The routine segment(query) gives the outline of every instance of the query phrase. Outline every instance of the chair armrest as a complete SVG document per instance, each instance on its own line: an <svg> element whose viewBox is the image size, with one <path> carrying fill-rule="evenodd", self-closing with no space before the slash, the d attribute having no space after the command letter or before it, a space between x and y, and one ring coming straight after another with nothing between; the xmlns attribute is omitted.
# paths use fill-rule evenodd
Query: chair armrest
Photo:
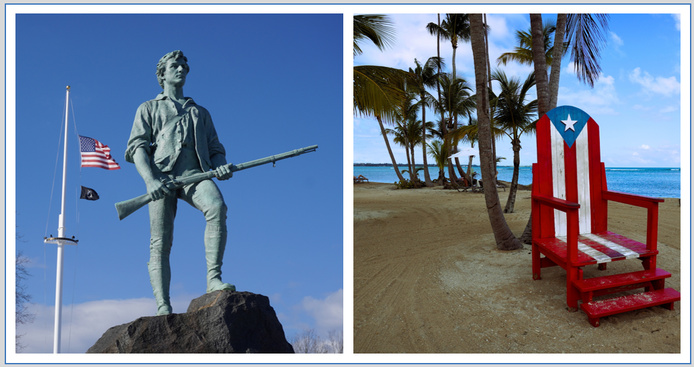
<svg viewBox="0 0 694 367"><path fill-rule="evenodd" d="M538 194L532 194L532 200L533 212L539 212L541 205L545 205L557 210L562 211L566 213L567 257L567 262L571 264L577 263L579 223L578 211L580 207L580 204L562 199ZM534 240L540 236L540 228L541 224L537 216L534 214L532 215L533 225L532 235Z"/></svg>
<svg viewBox="0 0 694 367"><path fill-rule="evenodd" d="M555 209L560 210L566 212L577 210L580 208L580 204L562 199L557 198L538 194L532 195L532 199L539 202L539 203L547 205Z"/></svg>
<svg viewBox="0 0 694 367"><path fill-rule="evenodd" d="M603 192L603 199L609 200L631 205L647 208L657 204L665 200L661 198L656 198L643 196L620 192L605 190Z"/></svg>
<svg viewBox="0 0 694 367"><path fill-rule="evenodd" d="M603 199L610 200L647 209L646 244L649 251L657 251L658 214L658 203L664 202L664 199L658 198L654 198L643 196L613 191L603 190Z"/></svg>

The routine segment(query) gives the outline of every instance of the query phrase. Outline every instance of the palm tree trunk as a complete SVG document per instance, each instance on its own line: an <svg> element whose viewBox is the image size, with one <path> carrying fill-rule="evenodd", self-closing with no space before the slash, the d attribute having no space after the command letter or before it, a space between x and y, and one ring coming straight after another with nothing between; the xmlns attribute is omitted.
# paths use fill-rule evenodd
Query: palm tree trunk
<svg viewBox="0 0 694 367"><path fill-rule="evenodd" d="M468 158L467 175L470 181L469 183L471 186L473 182L472 181L473 177L472 176L472 168L473 158L474 158L471 154ZM472 145L472 148L474 148L474 144L470 144Z"/></svg>
<svg viewBox="0 0 694 367"><path fill-rule="evenodd" d="M426 140L426 112L425 114L426 107L424 104L422 107L422 149L423 161L424 171L425 185L429 187L435 186L431 180L429 172L427 159Z"/></svg>
<svg viewBox="0 0 694 367"><path fill-rule="evenodd" d="M469 182L471 182L468 176L462 167L458 156L456 156L455 159L456 167L460 176Z"/></svg>
<svg viewBox="0 0 694 367"><path fill-rule="evenodd" d="M409 144L405 146L405 150L407 162L407 165L410 178L410 182L414 183L414 182L413 162L410 153L410 149Z"/></svg>
<svg viewBox="0 0 694 367"><path fill-rule="evenodd" d="M447 130L444 122L443 124L441 133L444 140L444 148L448 148L446 137ZM437 97L440 104L441 101L441 90L440 81L437 77ZM444 186L445 182L445 175L441 169L439 175L439 184ZM437 38L437 56L440 61L440 37L437 33L436 40ZM444 121L444 112L442 107L441 110L441 121ZM437 21L440 29L440 12L437 15ZM439 62L438 71L439 75L441 75L441 67Z"/></svg>
<svg viewBox="0 0 694 367"><path fill-rule="evenodd" d="M560 78L561 62L563 51L564 36L566 29L567 14L558 14L557 17L554 45L552 57L552 63L550 71L549 85L550 99L549 109L551 110L557 106L558 92Z"/></svg>
<svg viewBox="0 0 694 367"><path fill-rule="evenodd" d="M538 116L541 117L549 111L550 101L549 83L547 74L546 57L544 50L544 39L542 19L541 14L530 14L531 27L533 60L536 82L536 86L538 105Z"/></svg>
<svg viewBox="0 0 694 367"><path fill-rule="evenodd" d="M515 137L513 141L514 161L513 159L514 168L512 177L511 186L509 189L509 193L505 209L504 210L505 213L513 213L515 204L516 197L518 186L519 173L520 163L520 151L521 147L519 137Z"/></svg>
<svg viewBox="0 0 694 367"><path fill-rule="evenodd" d="M497 163L497 159L496 140L493 134L492 135L491 139L492 149L492 157L494 173L494 180L493 184L496 185L497 181L498 172Z"/></svg>
<svg viewBox="0 0 694 367"><path fill-rule="evenodd" d="M457 151L453 145L452 138L449 136L446 140L446 141L448 145L448 149L447 150L449 155L446 159L448 167L449 177L451 185L457 186L457 177L454 169L453 162L449 157L453 154Z"/></svg>
<svg viewBox="0 0 694 367"><path fill-rule="evenodd" d="M479 129L479 140L481 167L483 181L489 183L494 182L493 162L491 142L491 122L489 114L489 103L487 87L487 73L486 66L488 57L485 50L484 33L484 25L481 14L469 14L471 29L471 40L474 62L476 85L476 93L478 97L477 110ZM523 247L519 240L514 236L505 220L501 207L496 186L488 184L484 189L485 201L490 222L495 237L497 248L501 250L515 250Z"/></svg>
<svg viewBox="0 0 694 367"><path fill-rule="evenodd" d="M449 175L449 177L451 185L457 186L457 175L455 174L455 170L453 162L450 158L448 159L447 159Z"/></svg>
<svg viewBox="0 0 694 367"><path fill-rule="evenodd" d="M541 14L530 14L532 42L533 61L536 80L536 86L538 105L538 118L543 116L551 109L551 100L549 84L547 75L546 56L544 50L544 38L542 30L542 19ZM525 228L520 238L522 242L527 244L532 243L532 213Z"/></svg>
<svg viewBox="0 0 694 367"><path fill-rule="evenodd" d="M397 176L400 181L405 181L405 179L404 178L400 172L390 146L385 129L380 116L376 115L377 120L388 151L390 157L395 171Z"/></svg>
<svg viewBox="0 0 694 367"><path fill-rule="evenodd" d="M452 51L452 69L453 81L457 80L456 63L457 43L457 39L455 35L452 35L451 39ZM457 175L455 174L454 163L449 158L448 162L449 166L449 174L452 187L457 187L458 183ZM450 150L451 154L456 153L457 151L457 146L454 146L451 138L450 145ZM457 116L452 116L451 119L454 123L454 131L457 127Z"/></svg>
<svg viewBox="0 0 694 367"><path fill-rule="evenodd" d="M453 79L454 81L457 79L456 68L456 60L455 62L456 57L457 45L453 44L453 39L451 40L452 44L452 69Z"/></svg>
<svg viewBox="0 0 694 367"><path fill-rule="evenodd" d="M410 170L411 174L411 180L413 184L418 181L416 170L415 156L414 151L415 153L415 147L413 143L410 148L411 166Z"/></svg>
<svg viewBox="0 0 694 367"><path fill-rule="evenodd" d="M493 151L494 172L495 172L493 184L496 186L496 179L498 174L497 165L496 145L496 141L493 132L491 135ZM487 76L488 86L489 90L492 90L491 69L489 57L487 57ZM488 33L485 26L484 36L485 46L485 54L489 56ZM492 117L494 113L493 108L489 103L489 116ZM487 22L486 13L484 15L484 25L486 26Z"/></svg>

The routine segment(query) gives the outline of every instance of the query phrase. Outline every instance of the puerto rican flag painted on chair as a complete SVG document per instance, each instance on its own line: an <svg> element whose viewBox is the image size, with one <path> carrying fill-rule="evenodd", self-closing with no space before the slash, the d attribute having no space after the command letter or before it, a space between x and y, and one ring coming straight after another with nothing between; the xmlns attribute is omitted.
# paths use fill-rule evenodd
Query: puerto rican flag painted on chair
<svg viewBox="0 0 694 367"><path fill-rule="evenodd" d="M533 189L541 194L578 203L582 206L579 211L579 234L602 232L607 229L607 204L602 198L602 191L606 186L604 179L604 165L600 159L599 126L589 115L580 109L570 106L560 106L550 111L538 121L536 132L537 137L538 161L533 173L534 177ZM542 230L541 237L559 237L566 236L567 225L565 213L547 208L543 208L540 214L542 219Z"/></svg>

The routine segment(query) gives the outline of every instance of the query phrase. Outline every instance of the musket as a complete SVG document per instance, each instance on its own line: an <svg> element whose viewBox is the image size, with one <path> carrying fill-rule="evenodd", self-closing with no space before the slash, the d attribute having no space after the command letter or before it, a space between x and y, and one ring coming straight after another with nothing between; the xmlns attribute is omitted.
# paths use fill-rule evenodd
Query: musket
<svg viewBox="0 0 694 367"><path fill-rule="evenodd" d="M297 149L283 153L262 158L238 164L227 164L231 172L234 172L270 163L274 165L276 161L298 156L307 153L316 151L318 145L313 145L303 148ZM147 193L131 199L115 203L115 205L120 221L147 204L152 201L151 196ZM179 177L171 181L167 182L167 188L176 190L184 186L215 177L214 171L208 171L183 177Z"/></svg>

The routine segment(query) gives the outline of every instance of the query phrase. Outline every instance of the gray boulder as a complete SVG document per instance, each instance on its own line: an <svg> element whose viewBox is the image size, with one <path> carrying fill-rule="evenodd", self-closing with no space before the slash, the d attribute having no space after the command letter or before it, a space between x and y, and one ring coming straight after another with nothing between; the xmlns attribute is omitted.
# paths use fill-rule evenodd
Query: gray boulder
<svg viewBox="0 0 694 367"><path fill-rule="evenodd" d="M186 313L161 316L143 317L129 323L109 328L93 346L88 349L87 353L294 353L293 348L287 341L282 327L267 297L249 292L216 291L192 300Z"/></svg>

